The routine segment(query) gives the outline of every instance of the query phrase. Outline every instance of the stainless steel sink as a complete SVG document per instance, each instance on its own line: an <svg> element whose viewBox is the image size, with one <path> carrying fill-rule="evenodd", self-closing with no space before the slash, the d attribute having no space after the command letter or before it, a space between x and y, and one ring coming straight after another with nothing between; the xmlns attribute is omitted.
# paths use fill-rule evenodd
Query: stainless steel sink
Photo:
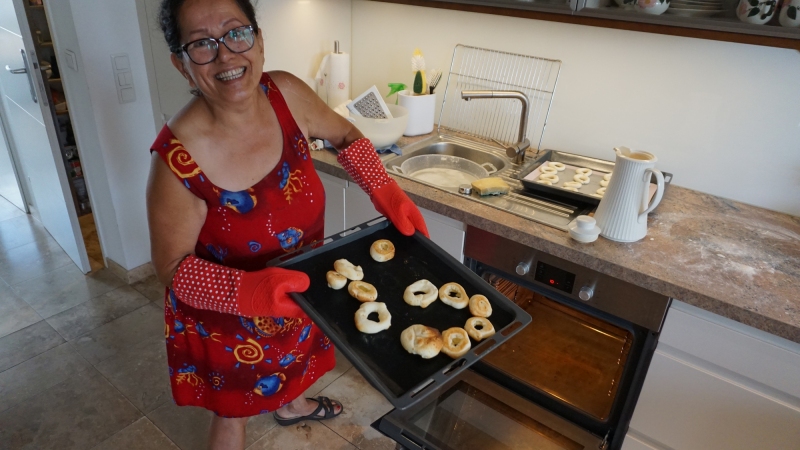
<svg viewBox="0 0 800 450"><path fill-rule="evenodd" d="M508 195L482 197L474 193L467 196L471 200L497 208L513 214L565 230L570 222L579 215L588 213L594 207L584 204L572 204L539 196L526 191L517 178L521 166L513 163L506 155L504 148L485 144L451 135L438 135L403 148L403 155L386 158L383 163L389 173L398 176L461 196L456 188L446 188L418 180L394 169L413 156L436 154L457 156L479 164L491 163L498 171L489 175L500 177L509 184L511 190Z"/></svg>

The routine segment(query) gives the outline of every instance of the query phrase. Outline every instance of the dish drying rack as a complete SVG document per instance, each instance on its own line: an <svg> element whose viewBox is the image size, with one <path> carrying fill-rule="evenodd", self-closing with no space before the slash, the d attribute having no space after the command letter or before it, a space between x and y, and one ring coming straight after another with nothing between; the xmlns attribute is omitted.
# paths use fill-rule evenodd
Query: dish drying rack
<svg viewBox="0 0 800 450"><path fill-rule="evenodd" d="M470 136L497 142L507 146L517 142L520 124L521 102L515 99L496 98L489 101L466 101L461 98L461 90L513 90L523 92L528 98L529 104L527 121L528 125L526 136L537 153L540 149L557 83L562 61L487 49L458 44L455 48L448 77L437 130L441 134L443 128L460 132Z"/></svg>

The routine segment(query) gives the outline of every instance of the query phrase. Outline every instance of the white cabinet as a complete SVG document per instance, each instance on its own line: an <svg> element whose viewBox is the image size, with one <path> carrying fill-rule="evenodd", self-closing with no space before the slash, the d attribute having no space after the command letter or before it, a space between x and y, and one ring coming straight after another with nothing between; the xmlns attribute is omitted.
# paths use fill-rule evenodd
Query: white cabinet
<svg viewBox="0 0 800 450"><path fill-rule="evenodd" d="M368 195L355 183L348 182L345 199L345 228L348 229L381 216L374 207Z"/></svg>
<svg viewBox="0 0 800 450"><path fill-rule="evenodd" d="M645 448L702 449L800 449L800 345L787 341L679 302L675 302L670 310L630 425L630 432L623 448L630 450Z"/></svg>
<svg viewBox="0 0 800 450"><path fill-rule="evenodd" d="M439 214L432 211L420 208L420 210L425 219L427 225L431 240L460 262L463 262L463 253L465 233L466 227L464 223Z"/></svg>
<svg viewBox="0 0 800 450"><path fill-rule="evenodd" d="M320 178L324 187L326 200L325 211L324 236L329 236L333 234L341 232L345 229L345 192L348 182L339 178L321 172L317 172Z"/></svg>

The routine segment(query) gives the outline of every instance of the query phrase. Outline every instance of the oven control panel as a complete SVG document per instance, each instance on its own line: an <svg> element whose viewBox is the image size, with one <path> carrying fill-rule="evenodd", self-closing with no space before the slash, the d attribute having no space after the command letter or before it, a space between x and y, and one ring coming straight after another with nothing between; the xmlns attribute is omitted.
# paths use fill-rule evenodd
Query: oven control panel
<svg viewBox="0 0 800 450"><path fill-rule="evenodd" d="M537 261L534 277L535 280L567 293L572 295L575 279L575 274L548 264L541 261Z"/></svg>

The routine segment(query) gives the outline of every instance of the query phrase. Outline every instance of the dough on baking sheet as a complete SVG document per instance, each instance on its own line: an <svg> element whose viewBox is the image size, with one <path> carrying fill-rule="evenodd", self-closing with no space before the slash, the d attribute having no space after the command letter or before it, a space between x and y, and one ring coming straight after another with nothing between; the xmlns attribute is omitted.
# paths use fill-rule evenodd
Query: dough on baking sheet
<svg viewBox="0 0 800 450"><path fill-rule="evenodd" d="M608 173L603 176L603 180L608 181L610 180L613 174L614 173Z"/></svg>
<svg viewBox="0 0 800 450"><path fill-rule="evenodd" d="M594 172L590 169L586 168L579 168L575 170L576 174L583 174L587 176L587 177L591 175Z"/></svg>
<svg viewBox="0 0 800 450"><path fill-rule="evenodd" d="M588 175L582 174L578 174L574 175L573 179L575 182L579 182L585 185L589 183L590 179Z"/></svg>
<svg viewBox="0 0 800 450"><path fill-rule="evenodd" d="M543 174L539 176L539 180L546 180L551 182L552 183L558 183L559 179L558 175L552 174Z"/></svg>
<svg viewBox="0 0 800 450"><path fill-rule="evenodd" d="M381 302L368 302L362 304L356 312L354 317L357 329L361 332L367 334L374 334L387 329L391 327L391 316L385 304ZM371 313L378 313L378 322L369 319Z"/></svg>
<svg viewBox="0 0 800 450"><path fill-rule="evenodd" d="M610 182L604 179L599 182L602 187L607 187L608 183Z"/></svg>
<svg viewBox="0 0 800 450"><path fill-rule="evenodd" d="M536 179L535 182L546 185L554 185L552 184L554 183L549 180Z"/></svg>
<svg viewBox="0 0 800 450"><path fill-rule="evenodd" d="M563 163L552 161L548 161L548 166L557 169L558 172L563 171L567 168L566 167Z"/></svg>
<svg viewBox="0 0 800 450"><path fill-rule="evenodd" d="M567 181L562 185L566 188L573 188L580 189L583 185L583 183L576 181Z"/></svg>
<svg viewBox="0 0 800 450"><path fill-rule="evenodd" d="M603 196L605 193L606 192L606 188L604 187L600 187L602 188L597 189L596 194Z"/></svg>
<svg viewBox="0 0 800 450"><path fill-rule="evenodd" d="M549 174L547 173L557 174L558 170L555 168L550 166L546 166L542 165L539 169L540 174Z"/></svg>

